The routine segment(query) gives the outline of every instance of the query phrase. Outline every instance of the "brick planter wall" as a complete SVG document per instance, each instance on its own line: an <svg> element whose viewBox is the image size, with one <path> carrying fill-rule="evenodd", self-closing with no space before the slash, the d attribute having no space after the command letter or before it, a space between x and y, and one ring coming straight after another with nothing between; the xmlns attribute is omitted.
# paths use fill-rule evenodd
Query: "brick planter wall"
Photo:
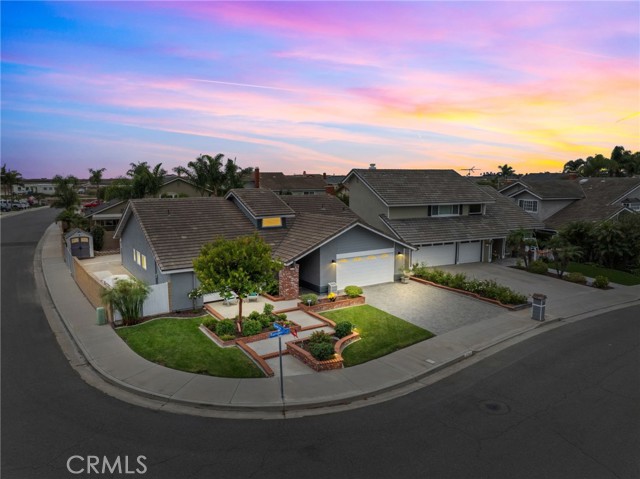
<svg viewBox="0 0 640 479"><path fill-rule="evenodd" d="M225 341L221 340L217 335L217 334L205 326L201 324L199 327L201 331L211 339L217 344L222 347L227 347L235 345L239 342L247 343L251 343L257 341L268 339L270 334L274 331L263 332L255 335L237 338L231 340ZM291 329L299 332L299 331L303 330L301 326L292 322L290 328Z"/></svg>
<svg viewBox="0 0 640 479"><path fill-rule="evenodd" d="M328 301L326 302L317 303L316 305L309 306L301 302L298 303L298 308L307 312L321 312L341 308L365 304L365 296L359 296L355 298L350 298L345 296L344 299L337 299L333 302Z"/></svg>
<svg viewBox="0 0 640 479"><path fill-rule="evenodd" d="M299 295L299 264L295 264L290 266L286 266L278 272L279 288L279 295L286 300L296 299Z"/></svg>
<svg viewBox="0 0 640 479"><path fill-rule="evenodd" d="M360 339L359 333L353 333L337 341L334 346L335 354L335 358L328 360L320 361L316 359L307 351L300 346L305 340L303 339L290 341L286 343L288 353L298 359L311 368L318 372L323 371L339 369L343 368L343 359L341 354L345 347Z"/></svg>

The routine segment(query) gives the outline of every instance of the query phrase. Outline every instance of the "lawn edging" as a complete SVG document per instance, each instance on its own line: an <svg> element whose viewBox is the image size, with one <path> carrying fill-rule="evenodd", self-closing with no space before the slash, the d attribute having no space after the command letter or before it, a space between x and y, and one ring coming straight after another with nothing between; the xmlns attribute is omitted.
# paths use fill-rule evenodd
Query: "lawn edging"
<svg viewBox="0 0 640 479"><path fill-rule="evenodd" d="M526 303L518 305L508 305L500 302L500 301L484 297L472 292L467 291L446 286L433 282L412 276L411 275L411 280L427 285L434 286L442 289L461 294L486 302L508 309L514 311L522 310L531 307L531 303Z"/></svg>

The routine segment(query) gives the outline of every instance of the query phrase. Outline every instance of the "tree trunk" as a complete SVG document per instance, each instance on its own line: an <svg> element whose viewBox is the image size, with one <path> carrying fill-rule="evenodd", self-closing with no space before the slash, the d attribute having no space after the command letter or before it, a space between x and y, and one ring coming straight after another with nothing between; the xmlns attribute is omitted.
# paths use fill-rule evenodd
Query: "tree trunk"
<svg viewBox="0 0 640 479"><path fill-rule="evenodd" d="M242 333L242 305L243 301L241 297L239 295L238 297L238 315L236 321L237 329L239 333Z"/></svg>

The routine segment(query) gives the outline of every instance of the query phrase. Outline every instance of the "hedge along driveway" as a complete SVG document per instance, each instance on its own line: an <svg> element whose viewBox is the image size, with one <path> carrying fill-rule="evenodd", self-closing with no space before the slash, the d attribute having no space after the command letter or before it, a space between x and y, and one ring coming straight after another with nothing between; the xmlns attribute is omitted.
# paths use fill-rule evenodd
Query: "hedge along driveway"
<svg viewBox="0 0 640 479"><path fill-rule="evenodd" d="M466 296L435 287L411 281L407 284L391 283L367 287L363 288L366 299L366 303L439 335L507 312L504 308Z"/></svg>
<svg viewBox="0 0 640 479"><path fill-rule="evenodd" d="M223 377L247 378L264 377L263 373L256 366L245 354L236 347L228 348L220 348L208 338L198 329L204 318L209 316L194 318L162 318L146 322L136 326L116 329L117 334L138 354L148 360L167 367L188 372Z"/></svg>

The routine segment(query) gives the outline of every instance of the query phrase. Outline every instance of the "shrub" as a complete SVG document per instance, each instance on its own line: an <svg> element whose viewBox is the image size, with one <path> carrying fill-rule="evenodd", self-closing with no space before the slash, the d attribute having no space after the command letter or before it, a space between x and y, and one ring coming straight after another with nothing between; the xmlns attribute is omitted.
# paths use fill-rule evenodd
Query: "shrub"
<svg viewBox="0 0 640 479"><path fill-rule="evenodd" d="M271 304L267 303L266 302L263 308L263 314L265 315L269 315L273 312L274 308L275 307Z"/></svg>
<svg viewBox="0 0 640 479"><path fill-rule="evenodd" d="M345 293L348 297L353 298L357 297L362 294L363 290L359 287L354 285L349 285L351 286L346 286L344 289Z"/></svg>
<svg viewBox="0 0 640 479"><path fill-rule="evenodd" d="M311 293L303 295L300 298L301 302L305 305L313 305L317 304L318 298L319 297L315 294Z"/></svg>
<svg viewBox="0 0 640 479"><path fill-rule="evenodd" d="M519 257L516 261L515 267L518 269L523 269L523 262Z"/></svg>
<svg viewBox="0 0 640 479"><path fill-rule="evenodd" d="M575 283L586 284L586 278L582 273L576 272L570 272L565 275L565 279L570 282Z"/></svg>
<svg viewBox="0 0 640 479"><path fill-rule="evenodd" d="M333 341L331 335L323 331L317 331L313 333L312 333L307 340L309 344L321 343L325 343L332 344Z"/></svg>
<svg viewBox="0 0 640 479"><path fill-rule="evenodd" d="M221 337L224 335L235 335L236 329L234 320L229 319L225 319L218 322L215 327L215 331L218 336Z"/></svg>
<svg viewBox="0 0 640 479"><path fill-rule="evenodd" d="M335 336L339 338L342 338L351 334L353 327L352 323L351 323L347 321L342 321L337 323L336 322L335 331Z"/></svg>
<svg viewBox="0 0 640 479"><path fill-rule="evenodd" d="M219 321L211 317L210 317L208 318L207 318L202 321L202 325L213 331L215 331L215 327L218 322Z"/></svg>
<svg viewBox="0 0 640 479"><path fill-rule="evenodd" d="M604 289L608 287L609 285L609 279L605 276L599 275L595 277L593 282L593 286L597 288Z"/></svg>
<svg viewBox="0 0 640 479"><path fill-rule="evenodd" d="M223 341L229 341L235 339L236 337L235 335L227 334L217 336Z"/></svg>
<svg viewBox="0 0 640 479"><path fill-rule="evenodd" d="M260 313L256 311L253 311L249 314L248 319L253 320L259 320L261 319L261 315Z"/></svg>
<svg viewBox="0 0 640 479"><path fill-rule="evenodd" d="M317 343L309 343L309 351L314 358L320 361L331 359L335 353L333 345L330 343L321 342Z"/></svg>
<svg viewBox="0 0 640 479"><path fill-rule="evenodd" d="M536 260L532 262L531 262L529 266L529 271L533 273L540 274L546 274L548 271L548 264L540 260Z"/></svg>
<svg viewBox="0 0 640 479"><path fill-rule="evenodd" d="M257 322L258 320L263 328L267 328L272 324L274 319L271 315L259 314L258 317Z"/></svg>
<svg viewBox="0 0 640 479"><path fill-rule="evenodd" d="M457 273L450 278L449 285L450 287L458 289L465 289L466 287L466 275L463 273Z"/></svg>
<svg viewBox="0 0 640 479"><path fill-rule="evenodd" d="M94 250L97 251L101 251L104 245L104 241L105 231L103 227L99 225L96 225L91 228L90 232L93 236Z"/></svg>
<svg viewBox="0 0 640 479"><path fill-rule="evenodd" d="M261 333L263 328L261 321L253 320L248 319L250 320L245 320L242 324L242 332L243 336L250 336Z"/></svg>
<svg viewBox="0 0 640 479"><path fill-rule="evenodd" d="M276 315L277 320L281 322L285 322L287 319L287 315L284 313L280 313Z"/></svg>

